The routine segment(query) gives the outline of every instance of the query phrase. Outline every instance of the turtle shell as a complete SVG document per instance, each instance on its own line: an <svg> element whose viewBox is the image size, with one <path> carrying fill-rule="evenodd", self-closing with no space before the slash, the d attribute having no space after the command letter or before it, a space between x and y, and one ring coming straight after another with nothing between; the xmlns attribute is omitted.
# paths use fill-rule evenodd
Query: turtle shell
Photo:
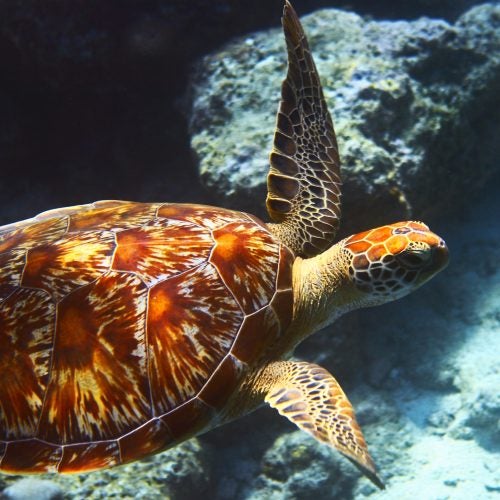
<svg viewBox="0 0 500 500"><path fill-rule="evenodd" d="M292 312L291 271L294 256L273 237L264 224L248 214L198 205L154 204L109 201L47 212L31 220L0 228L0 471L12 473L56 471L61 472L82 472L124 463L162 450L215 425L242 378L261 361L271 343L288 327Z"/></svg>

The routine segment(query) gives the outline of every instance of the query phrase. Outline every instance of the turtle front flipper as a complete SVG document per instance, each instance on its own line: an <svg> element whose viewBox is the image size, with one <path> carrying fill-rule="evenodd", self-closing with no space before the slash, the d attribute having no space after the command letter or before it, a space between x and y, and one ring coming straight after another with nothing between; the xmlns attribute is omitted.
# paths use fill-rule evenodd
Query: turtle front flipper
<svg viewBox="0 0 500 500"><path fill-rule="evenodd" d="M282 85L273 149L270 155L270 169L267 180L268 194L266 203L269 215L276 224L270 224L271 230L299 256L310 257L321 253L331 245L338 227L341 212L340 195L341 184L339 155L332 121L324 98L318 73L310 51L307 39L296 13L287 0L284 10L282 22L288 51L288 69L287 76Z"/></svg>
<svg viewBox="0 0 500 500"><path fill-rule="evenodd" d="M383 490L384 485L377 474L373 460L370 456L361 430L356 420L352 406L336 380L328 371L318 365L305 362L279 361L270 364L264 369L257 382L259 392L265 392L264 400L281 414L297 425L302 430L306 431L319 441L326 443L338 450L352 462L377 486Z"/></svg>

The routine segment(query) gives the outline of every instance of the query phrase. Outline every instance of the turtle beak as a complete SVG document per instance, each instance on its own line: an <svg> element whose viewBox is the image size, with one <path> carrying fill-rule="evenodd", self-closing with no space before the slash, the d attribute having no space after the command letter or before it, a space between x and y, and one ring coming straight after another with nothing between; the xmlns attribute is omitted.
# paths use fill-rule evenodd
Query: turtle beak
<svg viewBox="0 0 500 500"><path fill-rule="evenodd" d="M442 270L448 265L449 259L449 253L448 248L444 240L440 238L438 245L435 246L433 250L432 263L432 267L435 273Z"/></svg>
<svg viewBox="0 0 500 500"><path fill-rule="evenodd" d="M440 272L448 265L449 257L448 247L446 245L445 241L441 238L439 238L438 244L432 247L432 253L428 263L422 270L420 277L420 281L418 286L422 285L429 280L435 275Z"/></svg>
<svg viewBox="0 0 500 500"><path fill-rule="evenodd" d="M449 260L449 253L447 245L443 239L439 238L438 244L434 245L431 249L431 255L429 260L426 266L422 270L419 278L417 287L419 287L445 268L448 264Z"/></svg>

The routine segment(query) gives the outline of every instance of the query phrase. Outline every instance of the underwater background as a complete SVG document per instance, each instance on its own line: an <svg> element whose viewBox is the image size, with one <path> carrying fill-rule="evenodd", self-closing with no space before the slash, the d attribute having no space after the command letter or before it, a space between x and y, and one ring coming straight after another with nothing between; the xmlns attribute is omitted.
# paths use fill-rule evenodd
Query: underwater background
<svg viewBox="0 0 500 500"><path fill-rule="evenodd" d="M37 498L253 499L489 499L500 497L500 479L500 4L471 1L301 1L293 2L304 23L337 132L343 167L344 189L341 236L387 222L410 218L424 221L447 241L451 258L448 268L417 292L392 304L351 313L300 345L295 356L324 365L338 379L351 400L387 490L379 492L334 450L319 444L267 408L141 462L93 474L29 479L0 475L2 498ZM191 201L247 210L264 218L265 180L281 81L286 71L286 56L280 24L282 0L103 1L61 0L50 2L0 1L0 225L33 216L46 209L107 199L146 201Z"/></svg>

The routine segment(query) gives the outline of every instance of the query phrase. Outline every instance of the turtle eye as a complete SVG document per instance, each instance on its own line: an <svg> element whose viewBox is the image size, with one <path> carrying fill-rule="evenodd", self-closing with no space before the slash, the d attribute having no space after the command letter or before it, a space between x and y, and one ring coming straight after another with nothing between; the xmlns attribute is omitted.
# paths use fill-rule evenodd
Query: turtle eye
<svg viewBox="0 0 500 500"><path fill-rule="evenodd" d="M430 250L420 249L408 249L395 256L399 263L405 267L409 269L418 269L426 265L430 258L431 254Z"/></svg>

